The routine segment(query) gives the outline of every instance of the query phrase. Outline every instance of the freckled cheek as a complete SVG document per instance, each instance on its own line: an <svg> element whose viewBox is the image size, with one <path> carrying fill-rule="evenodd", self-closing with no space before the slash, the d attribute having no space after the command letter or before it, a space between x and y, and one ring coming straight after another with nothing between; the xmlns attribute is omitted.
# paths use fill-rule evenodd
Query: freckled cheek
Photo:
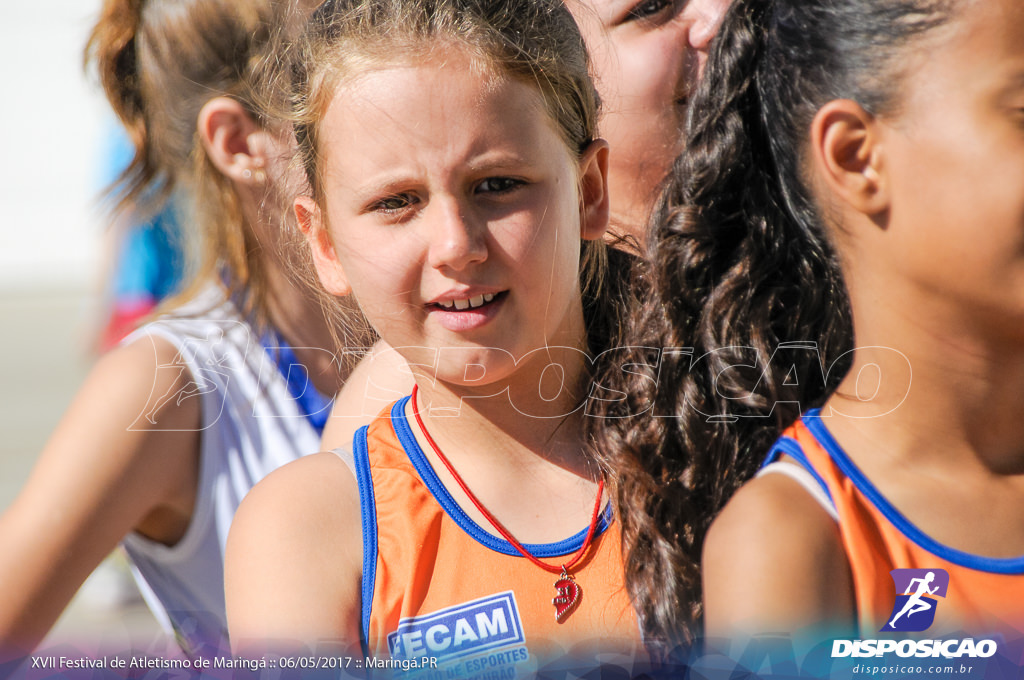
<svg viewBox="0 0 1024 680"><path fill-rule="evenodd" d="M524 293L523 297L531 299L535 303L549 304L552 296L561 297L567 285L576 285L579 259L579 232L565 228L558 230L553 228L537 230L531 239L520 239L516 244L507 244L503 254L511 271L510 284Z"/></svg>
<svg viewBox="0 0 1024 680"><path fill-rule="evenodd" d="M548 230L532 225L507 225L502 228L501 233L492 232L494 240L489 256L491 266L511 269L512 283L527 284L531 283L530 278L536 276L539 269L543 268L543 263L551 258L552 249L555 244Z"/></svg>
<svg viewBox="0 0 1024 680"><path fill-rule="evenodd" d="M571 169L567 163L557 181L552 182L550 188L537 192L528 203L521 206L517 211L490 225L491 237L497 247L518 259L538 248L549 254L559 230L565 231L568 224L578 224L578 211L575 187Z"/></svg>
<svg viewBox="0 0 1024 680"><path fill-rule="evenodd" d="M353 288L353 293L361 306L373 305L375 309L382 309L390 303L396 303L410 297L409 291L418 290L421 271L413 264L418 261L415 253L404 250L395 243L385 243L379 238L375 240L364 237L354 237L350 236L348 243L337 247L339 261Z"/></svg>

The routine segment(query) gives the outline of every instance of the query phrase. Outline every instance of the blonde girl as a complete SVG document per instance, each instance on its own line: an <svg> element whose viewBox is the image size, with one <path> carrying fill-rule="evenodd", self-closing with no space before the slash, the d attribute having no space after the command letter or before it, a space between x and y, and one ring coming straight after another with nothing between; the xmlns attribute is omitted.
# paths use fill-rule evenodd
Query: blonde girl
<svg viewBox="0 0 1024 680"><path fill-rule="evenodd" d="M608 223L607 144L595 137L596 105L581 36L560 1L369 0L324 3L307 29L295 74L299 148L311 190L294 203L323 287L336 297L353 296L385 342L399 351L415 373L415 389L357 433L350 452L315 456L285 467L254 490L242 507L230 540L226 579L230 627L237 647L252 654L273 640L360 644L375 657L402 660L425 654L470 673L471 659L495 643L505 673L579 644L629 645L639 640L635 617L623 589L618 529L603 500L603 474L593 463L581 434L589 377L587 354L599 353L613 341L622 281L620 256L606 273L596 268L605 256L601 238Z"/></svg>

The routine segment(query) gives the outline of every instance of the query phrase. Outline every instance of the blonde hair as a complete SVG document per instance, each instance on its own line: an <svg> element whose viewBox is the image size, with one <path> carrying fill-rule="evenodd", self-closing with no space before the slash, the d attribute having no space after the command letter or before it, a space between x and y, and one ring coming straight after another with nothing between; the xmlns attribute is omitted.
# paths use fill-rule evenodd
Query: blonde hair
<svg viewBox="0 0 1024 680"><path fill-rule="evenodd" d="M243 313L265 322L267 282L258 260L259 245L246 222L233 183L216 168L203 147L196 128L199 112L208 101L220 95L238 100L257 122L264 123L253 98L276 44L275 36L296 15L296 3L289 0L106 0L85 49L85 63L95 67L110 104L129 134L136 153L116 184L117 207L156 211L177 188L189 189L198 228L190 252L190 285L170 306L192 297L198 288L218 279L243 300Z"/></svg>

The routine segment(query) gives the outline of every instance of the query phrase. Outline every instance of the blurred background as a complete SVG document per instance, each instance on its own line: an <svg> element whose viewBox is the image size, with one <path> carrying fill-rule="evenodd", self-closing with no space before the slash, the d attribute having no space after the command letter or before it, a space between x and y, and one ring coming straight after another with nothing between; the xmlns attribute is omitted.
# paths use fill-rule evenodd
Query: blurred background
<svg viewBox="0 0 1024 680"><path fill-rule="evenodd" d="M104 322L103 315L105 215L98 196L109 174L105 137L115 125L94 77L82 74L82 48L99 9L99 0L52 0L46 3L6 2L0 12L0 77L6 93L0 112L0 284L0 442L0 511L8 506L27 477L35 459L95 358L96 343ZM147 635L156 625L124 576L123 562L115 558L90 580L53 632L51 640L91 637L101 630L116 634Z"/></svg>

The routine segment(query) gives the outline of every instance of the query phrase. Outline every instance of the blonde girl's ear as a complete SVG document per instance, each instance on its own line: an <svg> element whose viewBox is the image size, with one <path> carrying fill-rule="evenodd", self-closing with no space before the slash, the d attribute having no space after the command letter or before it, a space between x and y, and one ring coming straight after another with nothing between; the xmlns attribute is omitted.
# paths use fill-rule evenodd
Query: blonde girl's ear
<svg viewBox="0 0 1024 680"><path fill-rule="evenodd" d="M591 142L583 152L579 162L579 177L581 220L581 238L585 240L596 240L602 238L609 226L610 214L610 206L608 190L608 168L609 146L605 140L598 138Z"/></svg>
<svg viewBox="0 0 1024 680"><path fill-rule="evenodd" d="M351 289L323 219L320 207L310 196L299 196L295 199L294 208L298 225L310 248L312 259L322 286L329 293L336 296L346 296L351 293Z"/></svg>
<svg viewBox="0 0 1024 680"><path fill-rule="evenodd" d="M265 183L270 143L264 130L260 127L241 103L229 97L219 96L210 100L201 108L197 122L197 130L205 150L215 167L223 174L234 182L253 185Z"/></svg>
<svg viewBox="0 0 1024 680"><path fill-rule="evenodd" d="M889 187L880 127L876 118L851 99L831 100L817 112L811 126L811 157L815 167L817 178L830 192L858 212L872 218L880 216L889 210L890 202Z"/></svg>

